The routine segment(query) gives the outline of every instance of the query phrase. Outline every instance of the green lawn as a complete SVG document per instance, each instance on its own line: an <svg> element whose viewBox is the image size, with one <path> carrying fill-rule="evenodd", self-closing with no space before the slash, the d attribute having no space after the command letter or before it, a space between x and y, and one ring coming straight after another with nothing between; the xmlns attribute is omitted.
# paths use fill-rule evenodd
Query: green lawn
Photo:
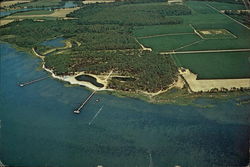
<svg viewBox="0 0 250 167"><path fill-rule="evenodd" d="M35 11L30 11L17 13L12 15L12 16L16 16L31 15L44 15L51 14L55 11L43 10L33 10Z"/></svg>
<svg viewBox="0 0 250 167"><path fill-rule="evenodd" d="M193 54L182 54L172 55L175 60L178 66L190 69L192 72L198 74L198 78L202 79L213 78L250 78L250 56L249 52L239 52L235 53L215 53Z"/></svg>
<svg viewBox="0 0 250 167"><path fill-rule="evenodd" d="M185 35L167 36L157 37L142 39L138 40L145 45L145 46L150 47L155 51L171 51L176 49L194 42L197 41L201 40L200 37L195 34L187 34L189 35Z"/></svg>

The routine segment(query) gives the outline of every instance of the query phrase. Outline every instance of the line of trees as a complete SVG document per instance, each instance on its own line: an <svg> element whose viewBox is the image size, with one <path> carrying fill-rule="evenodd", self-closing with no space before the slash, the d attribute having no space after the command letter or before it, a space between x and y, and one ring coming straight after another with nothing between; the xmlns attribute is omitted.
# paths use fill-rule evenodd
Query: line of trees
<svg viewBox="0 0 250 167"><path fill-rule="evenodd" d="M68 17L77 17L82 24L117 24L121 25L140 26L147 25L170 24L178 24L182 23L182 19L179 17L167 17L170 16L191 15L191 10L187 7L183 5L165 5L161 3L157 3L153 4L149 3L137 4L122 4L117 5L117 3L106 5L108 4L96 4L88 5L79 10L75 11L68 15Z"/></svg>

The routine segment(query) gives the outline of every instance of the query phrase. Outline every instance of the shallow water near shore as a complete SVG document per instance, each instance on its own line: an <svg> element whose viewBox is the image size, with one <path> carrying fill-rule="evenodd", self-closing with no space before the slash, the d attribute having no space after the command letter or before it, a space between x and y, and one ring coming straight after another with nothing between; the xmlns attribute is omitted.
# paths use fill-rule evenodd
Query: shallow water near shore
<svg viewBox="0 0 250 167"><path fill-rule="evenodd" d="M12 10L0 11L0 17L3 17L8 16L15 13L20 12L30 11L35 10L48 10L52 9L65 8L70 8L75 7L78 5L76 4L72 1L67 1L63 6L59 7L52 7L36 8L26 8L16 9Z"/></svg>
<svg viewBox="0 0 250 167"><path fill-rule="evenodd" d="M246 166L249 162L249 136L250 128L249 124L250 110L250 104L238 105L241 100L249 99L250 97L244 97L226 100L200 98L196 100L195 105L182 106L177 104L173 105L166 104L162 105L151 104L137 99L127 98L120 98L106 94L97 93L82 110L81 114L77 115L72 113L91 92L81 86L70 86L64 82L51 78L23 87L19 87L18 83L40 78L50 75L40 68L40 60L23 52L18 51L7 44L0 44L1 49L0 84L0 118L1 122L0 137L0 159L5 165L14 166L25 166L29 167L38 166L69 167L93 167L100 165L107 167L144 167L149 165L150 161L149 154L151 154L154 167L172 167L176 165L187 167L200 166L204 167L215 166ZM103 106L102 110L89 127L89 123L97 112Z"/></svg>

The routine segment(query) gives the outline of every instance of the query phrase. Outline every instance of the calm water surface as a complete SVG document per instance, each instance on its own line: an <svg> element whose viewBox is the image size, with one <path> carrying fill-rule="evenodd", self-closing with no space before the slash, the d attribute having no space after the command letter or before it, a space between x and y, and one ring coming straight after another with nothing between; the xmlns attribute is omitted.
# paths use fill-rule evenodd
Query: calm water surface
<svg viewBox="0 0 250 167"><path fill-rule="evenodd" d="M63 6L59 7L52 7L36 8L25 8L13 10L1 11L0 12L0 17L4 17L18 12L22 12L34 10L47 10L61 8L70 8L75 7L78 5L76 4L75 3L71 1L67 1Z"/></svg>
<svg viewBox="0 0 250 167"><path fill-rule="evenodd" d="M21 166L32 167L36 166L71 167L94 167L100 164L106 167L147 167L150 163L149 153L152 155L152 162L154 167L172 167L177 164L184 167L239 166L248 165L249 131L249 114L250 108L249 104L237 105L241 98L228 100L197 99L196 106L164 105L157 105L130 98L120 98L106 94L96 94L78 116L72 112L91 92L82 87L71 86L66 83L50 78L22 88L17 85L17 83L34 79L48 75L47 73L40 69L40 59L19 51L6 44L1 44L0 117L1 122L0 137L0 160L5 164L11 166ZM103 109L89 127L89 123L102 105ZM242 97L248 100L250 97ZM98 98L101 102L95 102Z"/></svg>

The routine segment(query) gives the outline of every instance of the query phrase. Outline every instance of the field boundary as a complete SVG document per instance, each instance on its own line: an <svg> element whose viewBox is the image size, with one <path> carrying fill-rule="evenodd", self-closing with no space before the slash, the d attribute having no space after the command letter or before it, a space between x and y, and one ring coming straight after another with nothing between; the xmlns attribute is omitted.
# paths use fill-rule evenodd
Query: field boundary
<svg viewBox="0 0 250 167"><path fill-rule="evenodd" d="M237 23L246 28L249 30L250 30L250 28L242 23L227 15L219 11L219 10L212 6L206 3L207 7L208 6L219 13L223 15Z"/></svg>
<svg viewBox="0 0 250 167"><path fill-rule="evenodd" d="M144 39L157 37L168 36L174 36L183 35L187 35L196 34L194 33L190 33L192 32L188 33L173 33L165 34L153 35L147 36L137 37L137 39Z"/></svg>
<svg viewBox="0 0 250 167"><path fill-rule="evenodd" d="M199 50L195 51L197 50L187 51L177 51L179 52L171 51L165 52L161 52L159 53L163 55L176 54L189 54L204 53L218 53L233 52L250 52L250 48L246 48L244 49L236 49L220 50Z"/></svg>
<svg viewBox="0 0 250 167"><path fill-rule="evenodd" d="M201 39L206 39L192 26L194 25L190 24L189 25L194 31L194 33L198 35Z"/></svg>
<svg viewBox="0 0 250 167"><path fill-rule="evenodd" d="M188 47L199 43L205 41L202 39L197 41L196 41L186 45L180 47L173 50L174 51L175 51Z"/></svg>

